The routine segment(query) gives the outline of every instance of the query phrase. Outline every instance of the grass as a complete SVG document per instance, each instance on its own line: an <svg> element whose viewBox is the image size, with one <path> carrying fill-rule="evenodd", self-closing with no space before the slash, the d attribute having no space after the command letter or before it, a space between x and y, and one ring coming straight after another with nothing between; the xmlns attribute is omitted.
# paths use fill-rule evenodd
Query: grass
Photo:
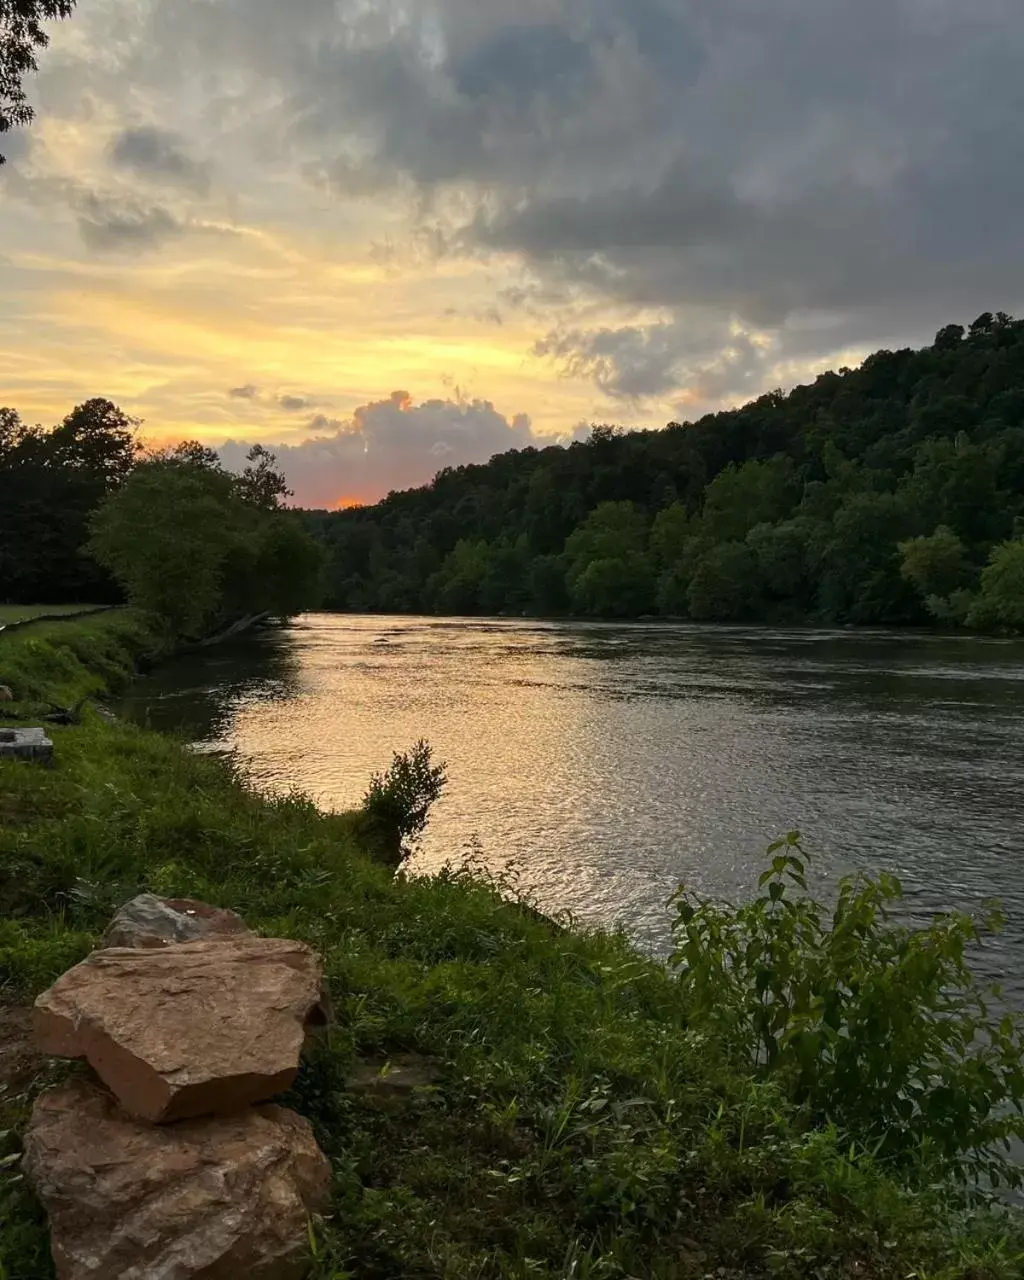
<svg viewBox="0 0 1024 1280"><path fill-rule="evenodd" d="M40 616L70 616L91 610L97 606L86 604L66 604L52 605L42 604L40 605L0 605L0 626L27 621Z"/></svg>
<svg viewBox="0 0 1024 1280"><path fill-rule="evenodd" d="M534 1277L597 1280L789 1277L945 1280L1008 1280L1021 1274L1024 1242L1016 1215L963 1209L950 1191L902 1187L848 1134L814 1127L689 1014L675 978L615 936L559 926L509 897L514 888L457 869L428 880L395 876L361 849L354 815L323 815L303 796L267 800L223 761L190 753L173 739L127 725L107 723L87 711L80 726L54 729L56 768L0 763L0 1004L18 1010L90 949L116 906L139 890L194 896L238 910L259 933L305 938L323 953L337 1018L328 1039L304 1066L287 1102L311 1119L334 1168L334 1203L312 1227L314 1280L527 1280ZM23 697L69 702L124 681L136 656L159 653L160 634L127 610L49 629L42 625L0 644L0 678ZM41 1063L0 1095L0 1274L3 1280L38 1280L51 1275L44 1222L13 1161L4 1169L37 1092L63 1068ZM368 1063L406 1062L409 1056L430 1068L431 1085L405 1094L351 1088Z"/></svg>

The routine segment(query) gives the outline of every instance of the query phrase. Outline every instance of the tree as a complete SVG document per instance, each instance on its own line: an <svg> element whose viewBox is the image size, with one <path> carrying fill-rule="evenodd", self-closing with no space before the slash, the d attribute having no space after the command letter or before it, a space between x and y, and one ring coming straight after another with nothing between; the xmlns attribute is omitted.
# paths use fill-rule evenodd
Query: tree
<svg viewBox="0 0 1024 1280"><path fill-rule="evenodd" d="M571 594L572 606L575 612L591 616L624 618L652 612L655 606L655 586L648 562L642 554L634 552L621 556L591 560L573 583Z"/></svg>
<svg viewBox="0 0 1024 1280"><path fill-rule="evenodd" d="M609 501L599 504L574 531L566 541L565 552L568 565L568 579L571 586L591 562L644 554L647 538L647 520L636 504L630 501Z"/></svg>
<svg viewBox="0 0 1024 1280"><path fill-rule="evenodd" d="M104 491L122 482L132 470L141 447L136 434L143 421L127 414L111 401L104 398L94 398L74 408L49 435L50 465L77 472Z"/></svg>
<svg viewBox="0 0 1024 1280"><path fill-rule="evenodd" d="M53 430L26 426L12 409L0 410L0 598L34 602L118 599L117 590L107 574L82 554L90 515L106 494L121 485L135 464L138 448L135 433L138 423L108 400L95 399L78 406Z"/></svg>
<svg viewBox="0 0 1024 1280"><path fill-rule="evenodd" d="M531 603L535 611L542 615L556 616L565 612L569 606L569 597L566 583L564 562L561 556L551 555L543 555L535 558L530 566L528 583Z"/></svg>
<svg viewBox="0 0 1024 1280"><path fill-rule="evenodd" d="M316 603L322 558L320 547L290 512L254 506L243 480L212 464L203 451L188 446L142 461L122 486L110 493L93 517L89 553L115 576L132 605L156 614L173 634L196 637L248 615L267 612L288 615Z"/></svg>
<svg viewBox="0 0 1024 1280"><path fill-rule="evenodd" d="M245 500L265 510L276 510L283 506L285 499L293 495L282 474L276 470L276 455L261 445L256 443L247 454L247 465L242 472L239 483L239 491Z"/></svg>
<svg viewBox="0 0 1024 1280"><path fill-rule="evenodd" d="M94 516L89 551L119 581L132 605L160 616L174 634L201 636L216 615L221 601L223 568L230 549L224 517L230 500L231 479L222 473L170 459L157 458L141 464L127 484L103 504Z"/></svg>
<svg viewBox="0 0 1024 1280"><path fill-rule="evenodd" d="M75 0L0 0L0 135L15 126L28 125L34 114L27 102L22 83L24 77L37 69L36 51L48 45L48 37L42 26L43 21L67 18L72 12ZM0 166L5 158L0 153Z"/></svg>
<svg viewBox="0 0 1024 1280"><path fill-rule="evenodd" d="M696 620L711 621L736 621L756 615L760 602L760 591L757 561L752 551L743 542L728 542L714 546L702 556L698 563L688 591L689 615Z"/></svg>
<svg viewBox="0 0 1024 1280"><path fill-rule="evenodd" d="M919 537L899 543L899 551L902 557L900 569L902 577L915 586L923 598L931 596L948 597L955 591L967 586L972 576L972 570L963 544L950 527L942 525L932 535Z"/></svg>
<svg viewBox="0 0 1024 1280"><path fill-rule="evenodd" d="M776 458L766 462L751 460L738 467L733 464L726 466L707 488L702 517L703 524L709 535L717 541L741 540L757 524L777 521L789 511L795 498L793 463L787 458Z"/></svg>
<svg viewBox="0 0 1024 1280"><path fill-rule="evenodd" d="M654 521L651 531L649 543L651 558L655 566L662 571L669 569L678 561L686 545L693 536L694 531L685 506L682 502L674 502L659 512Z"/></svg>
<svg viewBox="0 0 1024 1280"><path fill-rule="evenodd" d="M804 517L774 525L765 523L756 525L747 535L746 543L755 556L765 594L775 600L792 600L807 603L811 583L810 562L811 558L810 545L814 537L814 522Z"/></svg>
<svg viewBox="0 0 1024 1280"><path fill-rule="evenodd" d="M968 625L985 629L993 628L1024 632L1024 538L1005 542L993 550L981 577L979 597L971 609L967 619Z"/></svg>

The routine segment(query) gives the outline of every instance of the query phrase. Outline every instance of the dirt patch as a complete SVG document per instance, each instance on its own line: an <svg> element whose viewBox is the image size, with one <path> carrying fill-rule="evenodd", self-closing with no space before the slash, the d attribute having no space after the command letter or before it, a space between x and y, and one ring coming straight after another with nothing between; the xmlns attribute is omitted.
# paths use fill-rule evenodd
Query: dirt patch
<svg viewBox="0 0 1024 1280"><path fill-rule="evenodd" d="M34 1046L32 1031L32 1009L27 1006L11 1005L0 1002L0 1103L22 1093L39 1073L46 1062L45 1058Z"/></svg>

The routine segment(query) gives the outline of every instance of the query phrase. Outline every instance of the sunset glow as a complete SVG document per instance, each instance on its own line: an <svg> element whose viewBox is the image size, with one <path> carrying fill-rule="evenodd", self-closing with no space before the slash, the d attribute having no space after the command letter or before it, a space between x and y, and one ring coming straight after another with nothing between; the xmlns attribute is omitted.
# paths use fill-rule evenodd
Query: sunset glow
<svg viewBox="0 0 1024 1280"><path fill-rule="evenodd" d="M831 10L801 6L758 23L756 66L742 53L745 20L726 3L701 19L676 0L653 6L528 5L514 19L495 3L410 5L386 18L382 5L268 0L91 0L58 26L29 86L36 122L3 138L0 347L3 399L30 421L52 424L84 398L105 395L145 421L146 435L162 441L196 437L233 457L254 441L283 449L298 502L373 501L391 488L427 482L440 466L483 460L500 449L577 438L593 421L656 427L744 401L886 346L929 340L938 325L996 304L1014 308L1024 283L1016 280L1014 194L986 203L993 223L965 266L958 247L972 216L958 172L981 173L1013 144L1016 115L993 108L984 130L993 147L956 155L962 117L933 75L918 80L921 113L909 113L895 86L913 76L927 34L917 13L872 47L891 68L855 113L842 98L843 76L821 77L822 62L871 35ZM1000 60L989 26L964 17L954 70ZM409 397L394 414L387 406L398 388Z"/></svg>

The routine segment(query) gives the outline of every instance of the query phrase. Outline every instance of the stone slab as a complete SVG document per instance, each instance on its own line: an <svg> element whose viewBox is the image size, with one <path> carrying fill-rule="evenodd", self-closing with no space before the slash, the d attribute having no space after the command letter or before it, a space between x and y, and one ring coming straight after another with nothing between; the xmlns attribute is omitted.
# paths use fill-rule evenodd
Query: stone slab
<svg viewBox="0 0 1024 1280"><path fill-rule="evenodd" d="M0 759L20 759L40 762L49 765L53 760L54 743L47 736L45 728L39 727L27 727L25 728L0 728Z"/></svg>

